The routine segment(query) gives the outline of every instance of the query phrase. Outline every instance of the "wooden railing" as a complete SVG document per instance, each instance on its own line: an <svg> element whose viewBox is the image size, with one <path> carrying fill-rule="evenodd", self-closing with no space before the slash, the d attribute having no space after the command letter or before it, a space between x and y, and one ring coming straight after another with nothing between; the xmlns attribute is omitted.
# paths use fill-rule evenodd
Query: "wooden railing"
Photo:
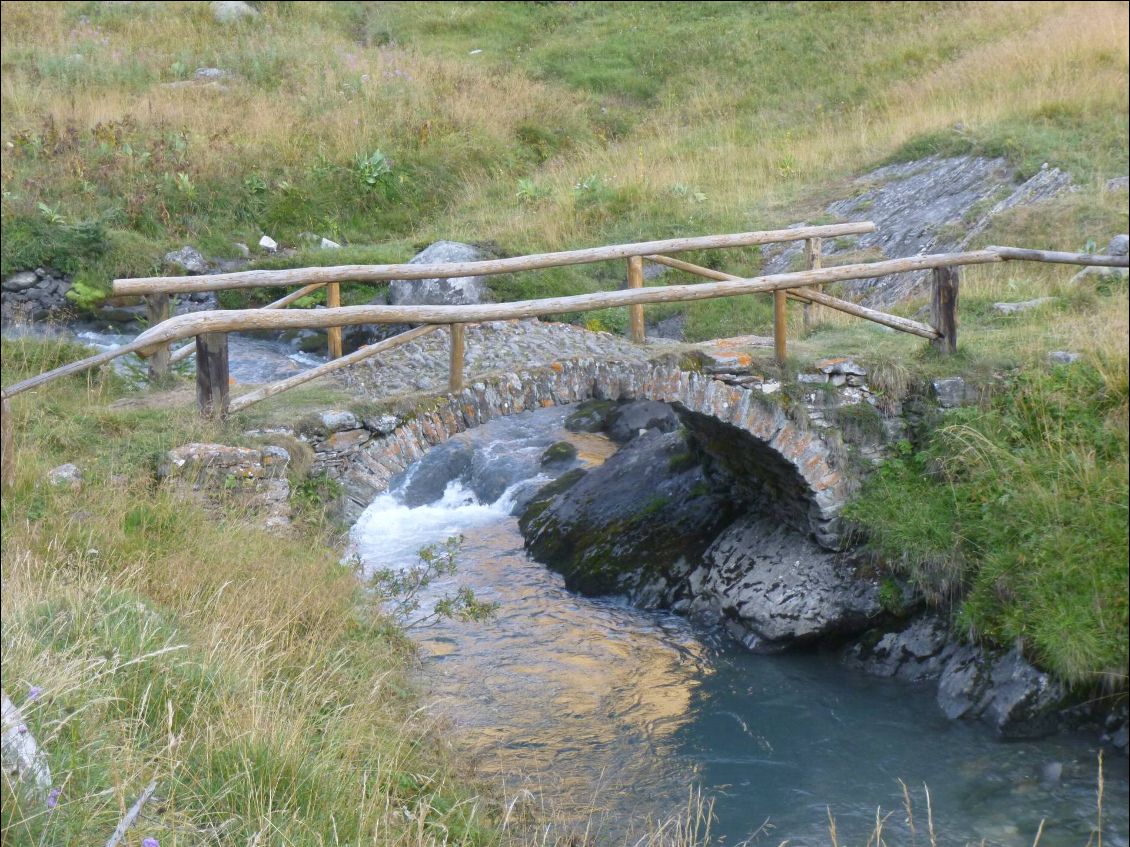
<svg viewBox="0 0 1130 847"><path fill-rule="evenodd" d="M787 356L785 305L787 298L827 307L929 340L943 354L956 350L960 266L1018 260L1126 268L1128 258L995 247L975 251L920 256L823 268L819 238L873 232L874 224L860 223L668 240L486 261L427 265L349 266L278 271L253 271L194 278L170 277L115 281L115 292L167 297L174 292L304 283L304 287L262 309L197 312L163 319L125 346L56 368L10 386L2 391L6 408L8 398L67 375L81 372L134 352L152 358L174 342L195 337L195 344L174 352L173 358L197 354L197 397L202 415L222 416L299 385L449 326L451 339L449 390L456 392L463 388L465 324L517 319L627 306L632 340L644 341L643 305L685 302L771 292L775 302L775 353L780 362ZM628 259L628 289L506 303L454 306L333 306L317 310L282 311L282 307L319 287L357 279L438 278L499 273L615 259ZM417 324L416 328L231 400L228 395L227 334L234 331L311 328L339 329L353 324ZM925 323L871 309L826 294L816 288L830 283L923 270L933 271L931 323ZM669 252L806 240L806 270L745 278L717 271L663 255ZM710 279L709 283L642 288L644 259Z"/></svg>
<svg viewBox="0 0 1130 847"><path fill-rule="evenodd" d="M340 307L340 284L349 281L376 282L403 279L447 278L490 275L628 258L628 288L643 288L642 256L652 253L761 245L801 240L818 245L821 239L865 234L876 230L871 222L852 223L686 238L608 246L492 260L424 265L419 264L353 265L271 271L244 271L198 277L168 276L114 280L113 296L143 296L148 304L150 326L169 318L169 295L255 287L277 287L302 284L300 289L263 307L267 309L282 309L322 287L327 287L326 308ZM167 350L155 349L149 353L149 375L155 379L166 375L170 366L194 354L195 346L187 345L170 354ZM630 338L638 343L643 343L645 330L642 307L629 307ZM330 360L339 359L343 353L341 327L328 327L327 336Z"/></svg>

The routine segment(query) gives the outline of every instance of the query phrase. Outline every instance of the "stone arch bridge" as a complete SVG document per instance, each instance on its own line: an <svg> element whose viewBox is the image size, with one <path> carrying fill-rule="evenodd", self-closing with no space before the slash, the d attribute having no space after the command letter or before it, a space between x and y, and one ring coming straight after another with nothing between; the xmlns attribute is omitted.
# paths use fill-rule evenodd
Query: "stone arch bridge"
<svg viewBox="0 0 1130 847"><path fill-rule="evenodd" d="M806 415L787 412L790 405L773 385L748 387L728 383L708 374L660 363L623 363L581 358L556 362L546 367L480 378L459 393L387 404L378 412L362 416L347 412L328 412L304 423L301 430L315 447L315 469L338 480L345 490L344 517L351 521L402 472L429 449L455 435L495 419L533 409L572 404L592 399L617 401L652 400L670 404L698 443L739 477L757 478L761 496L773 498L777 513L827 547L838 544L837 516L855 482L844 461L843 439L836 426L812 424Z"/></svg>

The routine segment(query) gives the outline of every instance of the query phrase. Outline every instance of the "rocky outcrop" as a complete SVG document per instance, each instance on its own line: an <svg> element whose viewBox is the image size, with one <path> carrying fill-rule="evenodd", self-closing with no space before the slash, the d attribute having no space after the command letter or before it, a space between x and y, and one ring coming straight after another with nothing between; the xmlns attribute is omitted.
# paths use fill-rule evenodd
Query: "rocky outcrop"
<svg viewBox="0 0 1130 847"><path fill-rule="evenodd" d="M70 277L56 270L43 268L12 273L0 283L0 312L4 323L36 322L65 316L70 310L66 295L72 284Z"/></svg>
<svg viewBox="0 0 1130 847"><path fill-rule="evenodd" d="M569 588L590 595L629 593L648 603L658 603L670 586L698 562L713 539L733 515L736 505L709 479L683 435L652 430L632 441L600 466L574 477L566 488L556 486L534 498L518 521L529 550L536 559L562 574Z"/></svg>
<svg viewBox="0 0 1130 847"><path fill-rule="evenodd" d="M854 249L888 258L969 248L997 216L1015 207L1041 202L1073 188L1069 174L1048 165L1022 182L1006 160L971 156L944 157L932 156L920 160L884 166L854 180L855 195L831 203L825 211L843 220L869 220L877 223L877 231L842 244L826 243L825 252L831 254ZM883 308L921 291L929 278L925 271L847 282L845 287L853 299L860 299L866 305ZM787 270L800 258L803 245L767 246L765 272L772 273Z"/></svg>
<svg viewBox="0 0 1130 847"><path fill-rule="evenodd" d="M469 276L444 279L438 278L391 281L389 287L389 302L393 305L466 305L482 303L488 292L484 276ZM477 261L487 257L479 248L464 243L449 241L438 241L430 245L411 259L409 264L433 264Z"/></svg>
<svg viewBox="0 0 1130 847"><path fill-rule="evenodd" d="M769 515L754 513L741 517L717 537L706 552L701 565L686 580L690 600L677 606L696 614L713 613L725 620L728 629L750 649L767 652L833 635L863 631L881 612L877 580L861 577L854 562L847 557L823 549Z"/></svg>

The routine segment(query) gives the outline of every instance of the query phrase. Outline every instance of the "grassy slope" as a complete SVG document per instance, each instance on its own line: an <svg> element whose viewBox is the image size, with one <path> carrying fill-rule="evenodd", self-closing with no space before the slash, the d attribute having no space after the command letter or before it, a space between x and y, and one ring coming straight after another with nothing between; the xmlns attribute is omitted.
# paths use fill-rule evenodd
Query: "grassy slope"
<svg viewBox="0 0 1130 847"><path fill-rule="evenodd" d="M667 3L660 14L647 3L503 3L261 4L263 20L227 29L213 23L205 4L4 4L3 270L51 262L69 267L96 288L114 273L146 273L164 249L189 241L216 255L231 254L233 235L253 245L264 230L286 244L306 230L405 259L417 245L440 236L493 243L509 253L672 235L776 226L816 214L822 198L844 178L884 159L934 151L976 150L1009 155L1026 174L1047 160L1070 169L1085 185L1126 171L1126 8L1124 4L827 4ZM502 297L588 290L620 284L624 270L620 265L562 270L498 281ZM693 305L689 332L699 338L767 325L764 303ZM224 87L175 87L200 66L219 66L240 75ZM380 149L392 167L370 187L359 163ZM749 250L708 257L708 262L748 271L756 258ZM616 328L621 314L594 316Z"/></svg>
<svg viewBox="0 0 1130 847"><path fill-rule="evenodd" d="M4 843L101 844L149 779L158 779L160 802L149 807L143 833L170 844L209 844L222 827L224 843L421 843L446 831L456 844L480 843L491 822L452 777L453 771L405 680L411 653L401 634L365 603L351 569L342 566L313 505L291 536L250 526L237 513L217 517L155 488L154 464L165 449L192 440L239 441L238 426L227 432L198 424L180 409L106 408L124 389L117 381L75 378L14 409L21 456L15 486L3 499L4 596L3 641L4 689L24 711L34 735L47 748L60 800L52 812L11 792L7 773L2 784ZM3 342L5 383L73 354L75 350L37 343ZM43 472L64 460L79 463L86 477L81 492L42 485ZM44 689L38 700L24 704L32 685Z"/></svg>

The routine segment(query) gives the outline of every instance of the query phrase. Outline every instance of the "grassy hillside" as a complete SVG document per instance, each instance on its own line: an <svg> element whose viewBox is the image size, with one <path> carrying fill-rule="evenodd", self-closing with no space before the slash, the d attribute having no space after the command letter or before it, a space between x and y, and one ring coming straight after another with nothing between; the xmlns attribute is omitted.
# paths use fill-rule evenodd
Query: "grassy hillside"
<svg viewBox="0 0 1130 847"><path fill-rule="evenodd" d="M507 253L685 234L779 226L816 213L822 199L844 178L882 161L934 152L977 151L1008 156L1026 174L1051 161L1091 187L1127 168L1127 6L1123 3L806 3L573 3L260 3L261 18L230 27L215 23L205 3L3 3L3 271L49 263L78 273L86 286L103 287L112 275L149 272L166 249L191 242L214 256L232 255L235 239L254 245L263 231L287 245L309 231L355 246L350 259L409 257L416 245L441 237L492 243ZM618 284L622 267L563 270L501 283L501 296L586 290ZM763 312L747 308L732 319L709 313L689 328L698 337L766 319ZM755 263L750 252L736 251L714 260L738 271ZM193 80L200 66L232 72L219 83Z"/></svg>

